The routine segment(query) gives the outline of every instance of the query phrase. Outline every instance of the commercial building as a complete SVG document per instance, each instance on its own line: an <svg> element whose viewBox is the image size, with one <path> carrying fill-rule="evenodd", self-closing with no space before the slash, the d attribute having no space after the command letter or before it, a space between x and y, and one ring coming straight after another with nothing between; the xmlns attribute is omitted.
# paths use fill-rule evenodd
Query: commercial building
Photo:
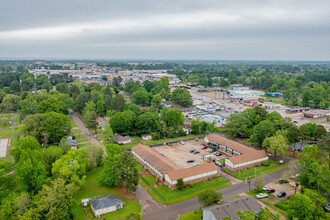
<svg viewBox="0 0 330 220"><path fill-rule="evenodd" d="M305 116L304 117L314 118L318 118L330 116L330 111L328 110L313 110L309 111L303 112L301 113Z"/></svg>
<svg viewBox="0 0 330 220"><path fill-rule="evenodd" d="M267 96L274 97L279 97L283 95L283 93L278 92L274 92L272 93L268 93Z"/></svg>
<svg viewBox="0 0 330 220"><path fill-rule="evenodd" d="M310 109L310 107L302 107L296 106L293 106L289 107L285 109L286 111L286 113L297 113L307 111L311 110Z"/></svg>
<svg viewBox="0 0 330 220"><path fill-rule="evenodd" d="M200 182L217 176L218 174L218 167L213 163L203 164L187 168L181 169L174 164L159 153L150 147L142 144L140 144L132 148L132 152L134 156L142 166L155 176L158 180L164 182L165 185L172 189L176 188L177 180L181 178L185 184L194 183Z"/></svg>
<svg viewBox="0 0 330 220"><path fill-rule="evenodd" d="M225 153L228 157L225 161L226 168L234 172L240 170L247 168L253 167L260 164L265 161L268 161L269 158L265 150L256 150L239 143L215 134L210 134L205 137L204 141L212 148L217 149Z"/></svg>

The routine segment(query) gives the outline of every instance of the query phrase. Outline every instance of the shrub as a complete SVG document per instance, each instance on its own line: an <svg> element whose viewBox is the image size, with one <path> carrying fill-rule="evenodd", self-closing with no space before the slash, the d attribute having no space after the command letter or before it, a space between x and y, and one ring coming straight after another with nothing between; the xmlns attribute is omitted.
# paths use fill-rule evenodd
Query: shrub
<svg viewBox="0 0 330 220"><path fill-rule="evenodd" d="M263 161L261 165L264 166L270 166L271 162L269 161L265 161L264 163Z"/></svg>
<svg viewBox="0 0 330 220"><path fill-rule="evenodd" d="M177 180L177 188L180 190L184 189L185 186L182 178L181 178Z"/></svg>

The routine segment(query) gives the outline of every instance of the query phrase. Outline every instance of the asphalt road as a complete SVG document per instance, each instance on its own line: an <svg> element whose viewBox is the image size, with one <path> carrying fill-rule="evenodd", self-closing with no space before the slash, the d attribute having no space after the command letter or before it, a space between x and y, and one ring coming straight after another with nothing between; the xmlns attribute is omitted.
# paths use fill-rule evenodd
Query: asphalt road
<svg viewBox="0 0 330 220"><path fill-rule="evenodd" d="M149 195L146 205L142 204L143 208L142 213L141 213L144 220L152 220L156 219L161 220L172 220L177 219L178 215L186 213L200 208L200 204L197 197L192 198L181 202L169 205L161 205L156 202L151 200ZM222 192L223 196L223 200L239 194L249 191L249 184L245 182L242 182L237 184L226 187L217 191ZM282 172L288 168L285 168L268 174L263 175L263 179L265 184L267 184L279 180L282 176ZM254 189L254 181L251 179L250 190ZM144 193L139 192L141 197ZM146 189L140 189L141 191Z"/></svg>

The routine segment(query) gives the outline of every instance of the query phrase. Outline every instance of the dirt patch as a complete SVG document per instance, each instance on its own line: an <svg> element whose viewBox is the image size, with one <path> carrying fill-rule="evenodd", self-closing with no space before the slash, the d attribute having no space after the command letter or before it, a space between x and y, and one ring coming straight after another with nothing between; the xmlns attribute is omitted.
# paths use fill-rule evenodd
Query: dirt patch
<svg viewBox="0 0 330 220"><path fill-rule="evenodd" d="M134 195L130 192L129 192L126 194L127 191L124 185L123 185L119 187L118 188L119 193L120 191L121 197L123 197L127 199L134 199Z"/></svg>

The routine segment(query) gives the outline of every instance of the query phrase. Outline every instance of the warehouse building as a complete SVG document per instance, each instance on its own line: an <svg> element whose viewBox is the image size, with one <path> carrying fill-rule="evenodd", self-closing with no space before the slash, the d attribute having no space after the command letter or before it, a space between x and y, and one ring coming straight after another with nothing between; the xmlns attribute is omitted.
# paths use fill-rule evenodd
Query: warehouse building
<svg viewBox="0 0 330 220"><path fill-rule="evenodd" d="M210 146L210 147L221 151L230 156L225 160L225 164L226 168L234 172L240 170L247 168L253 167L259 165L263 162L268 161L269 158L265 150L256 150L234 141L228 139L224 137L214 134L210 134L205 137L204 141Z"/></svg>

